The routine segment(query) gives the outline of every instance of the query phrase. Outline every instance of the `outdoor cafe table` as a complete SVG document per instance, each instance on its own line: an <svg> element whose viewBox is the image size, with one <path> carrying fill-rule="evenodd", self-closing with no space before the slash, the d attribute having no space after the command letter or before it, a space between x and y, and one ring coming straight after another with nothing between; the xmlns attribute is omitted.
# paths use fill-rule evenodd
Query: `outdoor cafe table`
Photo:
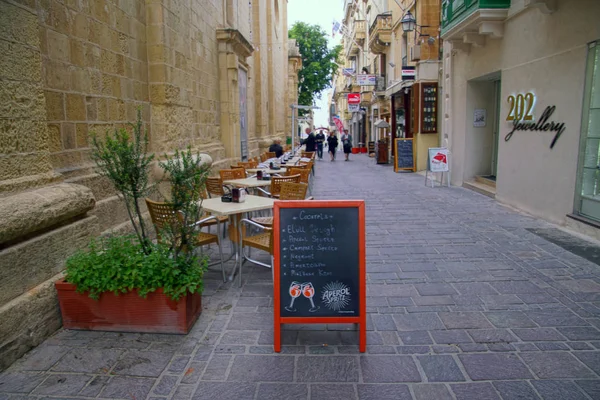
<svg viewBox="0 0 600 400"><path fill-rule="evenodd" d="M247 178L227 180L223 181L223 184L231 185L236 187L251 188L259 187L270 186L271 182L270 180L260 180L255 177Z"/></svg>
<svg viewBox="0 0 600 400"><path fill-rule="evenodd" d="M268 168L250 168L245 170L250 173L255 173L259 171L262 171L263 173L270 174L282 174L286 172L286 168L282 167L281 168L277 170Z"/></svg>
<svg viewBox="0 0 600 400"><path fill-rule="evenodd" d="M230 238L234 246L234 252L230 258L234 255L236 259L235 264L229 279L232 281L236 271L238 259L243 262L241 251L241 244L240 240L242 233L240 221L243 214L255 211L265 210L273 208L275 199L264 197L251 195L247 195L244 202L240 203L226 202L222 202L220 197L205 199L201 203L203 210L217 216L229 216L233 229L229 230Z"/></svg>

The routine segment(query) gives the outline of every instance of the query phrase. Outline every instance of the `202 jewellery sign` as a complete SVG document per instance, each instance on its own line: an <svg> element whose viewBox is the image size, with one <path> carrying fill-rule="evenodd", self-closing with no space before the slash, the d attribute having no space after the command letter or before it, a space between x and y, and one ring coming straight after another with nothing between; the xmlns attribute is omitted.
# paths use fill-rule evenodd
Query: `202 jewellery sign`
<svg viewBox="0 0 600 400"><path fill-rule="evenodd" d="M510 104L510 108L506 120L513 123L511 131L505 135L504 141L508 142L517 131L550 131L555 133L554 137L550 145L550 150L554 147L557 141L565 130L566 126L564 122L559 122L549 121L552 115L556 109L555 105L546 107L537 122L533 121L532 109L536 101L536 97L533 93L529 92L525 94L510 95L507 100Z"/></svg>

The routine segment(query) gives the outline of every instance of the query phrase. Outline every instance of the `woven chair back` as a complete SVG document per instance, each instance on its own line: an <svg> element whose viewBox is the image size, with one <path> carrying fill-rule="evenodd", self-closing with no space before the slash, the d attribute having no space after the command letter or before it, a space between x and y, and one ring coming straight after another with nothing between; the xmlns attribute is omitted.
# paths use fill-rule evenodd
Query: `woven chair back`
<svg viewBox="0 0 600 400"><path fill-rule="evenodd" d="M309 168L302 168L292 167L286 172L288 172L288 176L295 175L299 175L301 176L300 181L302 183L308 185L311 171Z"/></svg>
<svg viewBox="0 0 600 400"><path fill-rule="evenodd" d="M303 183L282 182L281 186L280 195L280 200L304 200L306 196L308 185Z"/></svg>
<svg viewBox="0 0 600 400"><path fill-rule="evenodd" d="M214 196L221 196L225 193L224 192L222 185L222 181L220 177L208 177L206 181L206 189L208 193L211 197Z"/></svg>
<svg viewBox="0 0 600 400"><path fill-rule="evenodd" d="M241 179L246 178L245 168L241 167L242 168L224 169L219 171L219 172L222 182L226 180Z"/></svg>
<svg viewBox="0 0 600 400"><path fill-rule="evenodd" d="M281 184L284 182L300 183L300 175L292 175L288 176L284 176L276 177L278 176L273 176L271 180L270 191L271 195L280 195L281 189Z"/></svg>

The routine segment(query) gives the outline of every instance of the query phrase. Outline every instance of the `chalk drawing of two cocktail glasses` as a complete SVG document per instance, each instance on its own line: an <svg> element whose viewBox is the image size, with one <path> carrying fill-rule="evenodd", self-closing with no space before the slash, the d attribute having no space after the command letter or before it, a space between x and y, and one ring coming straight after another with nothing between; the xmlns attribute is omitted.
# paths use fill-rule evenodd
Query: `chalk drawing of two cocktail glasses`
<svg viewBox="0 0 600 400"><path fill-rule="evenodd" d="M306 298L308 298L311 304L311 308L307 311L312 312L318 311L319 307L314 305L313 297L315 293L315 290L311 282L300 283L294 280L290 285L289 289L289 293L291 297L290 305L285 307L286 310L290 312L295 312L294 303L296 299L302 294Z"/></svg>

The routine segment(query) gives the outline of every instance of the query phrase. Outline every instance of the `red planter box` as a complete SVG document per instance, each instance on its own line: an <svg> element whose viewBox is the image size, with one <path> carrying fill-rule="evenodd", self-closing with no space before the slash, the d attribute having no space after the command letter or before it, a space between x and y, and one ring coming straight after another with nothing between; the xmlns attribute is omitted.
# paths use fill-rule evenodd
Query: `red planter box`
<svg viewBox="0 0 600 400"><path fill-rule="evenodd" d="M367 149L366 147L362 147L361 149L360 147L360 153L367 153Z"/></svg>
<svg viewBox="0 0 600 400"><path fill-rule="evenodd" d="M355 147L353 147L351 151L353 155L354 154L357 154L359 151L359 149Z"/></svg>
<svg viewBox="0 0 600 400"><path fill-rule="evenodd" d="M69 329L108 331L187 334L201 313L201 294L189 294L176 302L163 294L161 289L153 293L149 293L146 298L140 297L136 290L116 296L112 292L102 294L98 300L91 299L87 293L79 293L75 291L75 286L61 279L55 283L58 295L64 328Z"/></svg>

